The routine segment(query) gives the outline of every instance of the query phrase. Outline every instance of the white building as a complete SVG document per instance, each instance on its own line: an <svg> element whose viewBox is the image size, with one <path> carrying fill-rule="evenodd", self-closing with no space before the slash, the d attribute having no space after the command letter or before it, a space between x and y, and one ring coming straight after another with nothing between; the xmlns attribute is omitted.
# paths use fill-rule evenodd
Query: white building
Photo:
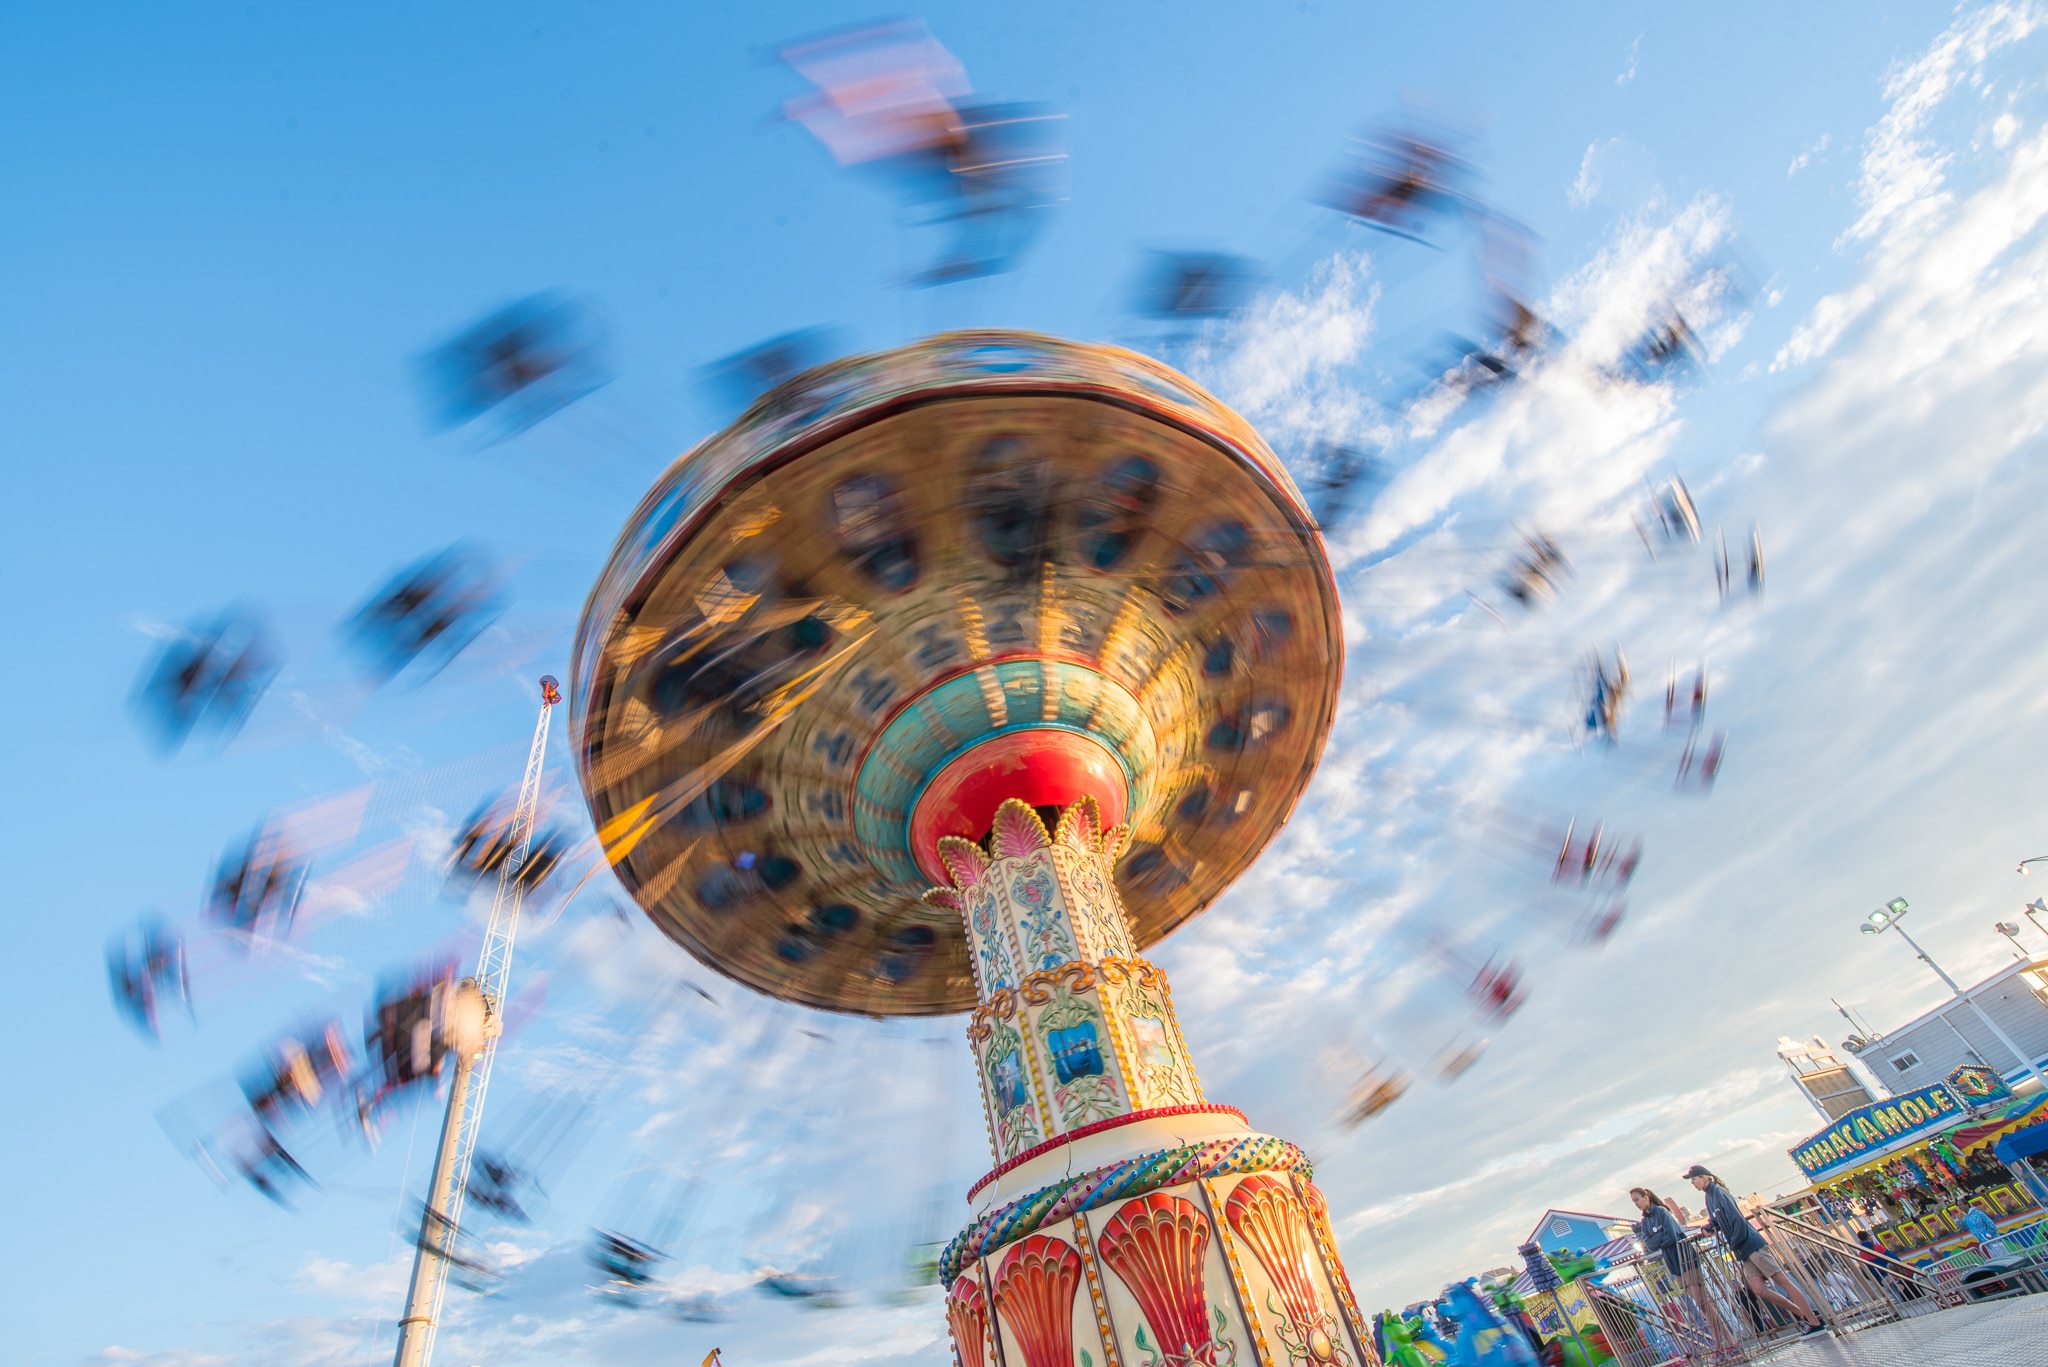
<svg viewBox="0 0 2048 1367"><path fill-rule="evenodd" d="M2025 1078L2025 1064L1985 1025L1985 1015L2037 1065L2048 1069L2048 958L2011 963L1932 1010L1899 1027L1868 1039L1852 1035L1842 1046L1864 1064L1883 1088L1892 1093L1909 1091L1942 1080L1957 1067L1979 1063L1995 1070L2012 1086ZM1825 1104L1801 1081L1801 1085L1825 1112ZM1799 1081L1799 1066L1786 1058Z"/></svg>

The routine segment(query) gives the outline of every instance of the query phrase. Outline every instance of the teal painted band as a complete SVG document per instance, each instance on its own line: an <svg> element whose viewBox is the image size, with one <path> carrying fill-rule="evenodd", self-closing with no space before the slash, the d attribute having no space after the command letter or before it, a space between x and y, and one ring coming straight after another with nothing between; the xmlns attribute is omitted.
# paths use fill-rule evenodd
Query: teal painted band
<svg viewBox="0 0 2048 1367"><path fill-rule="evenodd" d="M942 767L990 738L1034 729L1064 731L1091 739L1114 756L1126 779L1131 813L1141 810L1145 797L1143 778L1155 763L1157 742L1139 705L1126 688L1100 669L1073 661L1033 656L1015 656L964 669L902 705L865 754L852 781L854 831L883 875L903 884L921 879L911 848L911 825L917 805ZM1030 718L995 725L984 692L991 674L1007 708ZM1054 717L1045 719L1048 690L1055 700ZM1078 682L1087 684L1072 695L1066 685Z"/></svg>

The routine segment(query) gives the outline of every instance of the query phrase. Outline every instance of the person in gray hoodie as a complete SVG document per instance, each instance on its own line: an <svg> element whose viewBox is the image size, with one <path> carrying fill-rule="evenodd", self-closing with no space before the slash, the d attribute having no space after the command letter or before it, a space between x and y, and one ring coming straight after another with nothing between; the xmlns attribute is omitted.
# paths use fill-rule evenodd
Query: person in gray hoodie
<svg viewBox="0 0 2048 1367"><path fill-rule="evenodd" d="M1732 1352L1736 1345L1704 1283L1698 1252L1687 1238L1682 1222L1668 1204L1647 1187L1630 1188L1630 1199L1643 1217L1632 1226L1647 1251L1660 1257L1672 1279L1677 1281L1694 1304L1696 1317L1705 1323L1711 1334L1713 1351L1716 1357Z"/></svg>
<svg viewBox="0 0 2048 1367"><path fill-rule="evenodd" d="M1796 1283L1771 1252L1763 1238L1744 1216L1733 1196L1706 1167L1694 1164L1683 1176L1704 1195L1708 1222L1735 1258L1752 1293L1778 1307L1804 1324L1804 1335L1825 1334L1827 1328Z"/></svg>

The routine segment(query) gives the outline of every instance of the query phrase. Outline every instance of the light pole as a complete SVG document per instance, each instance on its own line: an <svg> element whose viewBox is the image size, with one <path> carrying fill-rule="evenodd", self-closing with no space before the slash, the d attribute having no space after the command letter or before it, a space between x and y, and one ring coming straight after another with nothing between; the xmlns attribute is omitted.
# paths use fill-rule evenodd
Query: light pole
<svg viewBox="0 0 2048 1367"><path fill-rule="evenodd" d="M2016 956L2031 963L2031 957L2017 939L2018 924L2007 921L2001 921L1994 924L1994 930L2009 940L2013 945L2016 952Z"/></svg>
<svg viewBox="0 0 2048 1367"><path fill-rule="evenodd" d="M1905 898L1896 898L1864 918L1861 929L1864 934L1877 935L1889 930L1896 930L1918 957L1929 965L1955 995L1973 1009L1986 1026L2021 1064L2026 1073L2047 1088L2048 1080L2034 1063L1959 986L1904 930L1900 922L1909 909Z"/></svg>
<svg viewBox="0 0 2048 1367"><path fill-rule="evenodd" d="M2048 928L2043 928L2035 913L2048 913L2048 903L2039 897L2023 908L2023 912L2037 929L2048 933ZM2016 871L2023 877L2029 873L2028 865L2037 862L2048 861L2048 856L2038 856L2020 861Z"/></svg>
<svg viewBox="0 0 2048 1367"><path fill-rule="evenodd" d="M2043 927L2037 913L2048 914L2048 900L2038 898L2023 907L2023 912L2038 931L2048 934L2048 927Z"/></svg>

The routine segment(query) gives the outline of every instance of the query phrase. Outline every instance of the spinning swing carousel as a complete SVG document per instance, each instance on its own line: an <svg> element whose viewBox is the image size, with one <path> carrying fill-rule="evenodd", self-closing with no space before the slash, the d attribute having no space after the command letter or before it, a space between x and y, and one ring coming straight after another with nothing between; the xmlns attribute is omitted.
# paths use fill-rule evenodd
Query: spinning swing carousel
<svg viewBox="0 0 2048 1367"><path fill-rule="evenodd" d="M607 859L640 906L669 936L717 971L781 1000L869 1016L965 1013L995 1166L967 1194L973 1217L939 1258L948 1321L961 1367L1376 1363L1306 1157L1203 1094L1161 971L1138 955L1220 896L1285 822L1320 757L1336 707L1343 649L1339 601L1315 523L1282 465L1247 423L1179 373L1134 353L1023 333L953 333L797 375L669 468L629 521L587 605L575 645L570 700L574 758Z"/></svg>

